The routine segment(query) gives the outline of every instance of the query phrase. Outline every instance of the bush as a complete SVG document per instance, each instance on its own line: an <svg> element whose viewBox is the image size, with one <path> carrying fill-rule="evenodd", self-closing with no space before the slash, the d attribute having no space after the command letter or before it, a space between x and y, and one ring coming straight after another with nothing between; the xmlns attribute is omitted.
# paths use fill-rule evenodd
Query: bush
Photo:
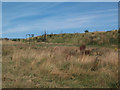
<svg viewBox="0 0 120 90"><path fill-rule="evenodd" d="M85 33L90 32L87 30L85 30Z"/></svg>
<svg viewBox="0 0 120 90"><path fill-rule="evenodd" d="M11 40L14 41L18 41L15 39Z"/></svg>

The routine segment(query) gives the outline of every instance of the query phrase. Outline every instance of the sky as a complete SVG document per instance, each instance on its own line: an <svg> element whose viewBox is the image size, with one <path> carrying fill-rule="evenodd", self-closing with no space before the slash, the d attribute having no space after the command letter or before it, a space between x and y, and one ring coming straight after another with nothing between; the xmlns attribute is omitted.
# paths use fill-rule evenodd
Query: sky
<svg viewBox="0 0 120 90"><path fill-rule="evenodd" d="M119 0L2 0L2 2L119 2Z"/></svg>
<svg viewBox="0 0 120 90"><path fill-rule="evenodd" d="M36 36L42 35L44 32L45 31L49 34L53 33L57 34L62 33L84 33L85 30L88 30L89 32L100 31L107 31L111 30L118 29L118 3L116 2L3 2L2 5L2 37L5 38L25 38L26 34L32 33Z"/></svg>

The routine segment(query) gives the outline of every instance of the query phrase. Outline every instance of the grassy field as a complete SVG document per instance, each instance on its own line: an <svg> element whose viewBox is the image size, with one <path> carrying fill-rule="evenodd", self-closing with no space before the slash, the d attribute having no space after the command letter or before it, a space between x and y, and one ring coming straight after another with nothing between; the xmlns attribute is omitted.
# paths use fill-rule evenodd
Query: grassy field
<svg viewBox="0 0 120 90"><path fill-rule="evenodd" d="M57 43L70 44L79 45L83 44L90 45L102 46L102 47L104 46L109 47L107 46L111 47L111 45L118 45L118 30L112 30L114 31L100 32L96 32L80 33L70 33L54 34L50 34L46 35L47 41L49 43ZM42 36L38 36L30 39L34 39L34 41L39 41L39 39L44 37L44 35Z"/></svg>
<svg viewBox="0 0 120 90"><path fill-rule="evenodd" d="M55 43L57 44L43 43L39 43L35 45L29 45L25 43L16 41L3 41L2 52L2 78L3 88L114 88L118 87L118 53L114 48L96 47L87 46L87 49L91 50L93 48L98 51L102 53L102 56L99 56L99 61L96 65L96 51L95 51L90 55L80 55L79 49L79 45L65 44ZM91 69L96 68L93 70Z"/></svg>

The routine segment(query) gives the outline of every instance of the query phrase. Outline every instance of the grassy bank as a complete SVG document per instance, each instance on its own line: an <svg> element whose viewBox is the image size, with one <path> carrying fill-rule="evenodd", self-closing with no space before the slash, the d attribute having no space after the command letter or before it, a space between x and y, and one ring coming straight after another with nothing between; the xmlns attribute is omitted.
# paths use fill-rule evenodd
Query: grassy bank
<svg viewBox="0 0 120 90"><path fill-rule="evenodd" d="M65 46L58 46L48 47L44 46L40 47L36 46L18 45L18 43L17 42L16 46L3 46L3 51L2 56L3 60L2 63L3 68L2 73L3 88L12 88L14 87L21 88L25 87L30 88L77 88L111 88L118 87L118 52L111 48L112 49L104 48L102 47L98 49L105 53L103 54L105 55L98 57L100 58L100 62L99 63L96 67L97 68L94 72L90 70L95 66L95 58L97 58L93 55L80 55L80 53L75 51L79 48L75 46L69 46L71 47ZM96 47L89 47L89 49L94 48ZM14 42L10 42L14 44L16 43ZM71 53L71 56L68 55Z"/></svg>

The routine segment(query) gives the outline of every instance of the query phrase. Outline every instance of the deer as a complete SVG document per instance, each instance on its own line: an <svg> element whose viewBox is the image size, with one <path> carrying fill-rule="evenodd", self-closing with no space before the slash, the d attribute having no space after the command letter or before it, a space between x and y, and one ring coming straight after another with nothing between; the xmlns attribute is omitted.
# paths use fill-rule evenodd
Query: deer
<svg viewBox="0 0 120 90"><path fill-rule="evenodd" d="M86 45L81 45L80 48L80 52L83 56L83 54L88 55L90 55L91 51L92 50L86 50Z"/></svg>
<svg viewBox="0 0 120 90"><path fill-rule="evenodd" d="M80 52L82 55L85 54L86 45L81 45L80 48Z"/></svg>
<svg viewBox="0 0 120 90"><path fill-rule="evenodd" d="M90 55L90 50L85 50L85 55Z"/></svg>

